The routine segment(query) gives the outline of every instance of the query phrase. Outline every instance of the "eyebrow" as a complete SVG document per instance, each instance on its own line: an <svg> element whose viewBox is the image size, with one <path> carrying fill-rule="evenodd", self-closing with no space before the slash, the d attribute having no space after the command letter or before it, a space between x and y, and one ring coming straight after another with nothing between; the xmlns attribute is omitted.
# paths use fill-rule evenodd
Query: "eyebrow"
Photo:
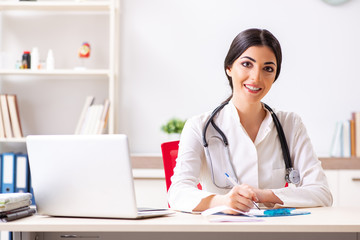
<svg viewBox="0 0 360 240"><path fill-rule="evenodd" d="M246 58L256 63L256 60L248 56L245 56L240 59L245 58ZM267 65L271 64L276 66L277 65L273 62L266 62L263 64Z"/></svg>

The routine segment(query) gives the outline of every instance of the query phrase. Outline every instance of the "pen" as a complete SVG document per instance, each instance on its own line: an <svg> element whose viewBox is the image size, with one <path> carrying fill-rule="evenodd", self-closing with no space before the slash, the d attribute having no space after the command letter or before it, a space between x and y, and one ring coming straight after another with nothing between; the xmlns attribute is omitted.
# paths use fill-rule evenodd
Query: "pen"
<svg viewBox="0 0 360 240"><path fill-rule="evenodd" d="M233 185L234 186L238 185L237 184L234 179L229 176L228 173L225 173L225 175L228 179ZM252 201L255 207L259 210L260 210L259 206L253 201Z"/></svg>

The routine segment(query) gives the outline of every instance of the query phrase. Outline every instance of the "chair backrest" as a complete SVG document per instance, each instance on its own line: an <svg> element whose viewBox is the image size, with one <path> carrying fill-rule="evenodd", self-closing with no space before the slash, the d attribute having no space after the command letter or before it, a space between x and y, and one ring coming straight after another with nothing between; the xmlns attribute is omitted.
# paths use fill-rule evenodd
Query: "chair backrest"
<svg viewBox="0 0 360 240"><path fill-rule="evenodd" d="M171 184L171 178L173 174L173 170L176 164L176 159L178 154L179 142L178 140L176 141L165 142L161 144L162 154L164 167L166 184L167 190L168 190Z"/></svg>
<svg viewBox="0 0 360 240"><path fill-rule="evenodd" d="M173 170L176 164L176 160L178 155L179 142L181 142L179 140L175 141L165 142L161 144L162 154L164 167L167 192L171 185L171 177L173 176L174 172ZM202 189L201 185L199 183L197 188Z"/></svg>

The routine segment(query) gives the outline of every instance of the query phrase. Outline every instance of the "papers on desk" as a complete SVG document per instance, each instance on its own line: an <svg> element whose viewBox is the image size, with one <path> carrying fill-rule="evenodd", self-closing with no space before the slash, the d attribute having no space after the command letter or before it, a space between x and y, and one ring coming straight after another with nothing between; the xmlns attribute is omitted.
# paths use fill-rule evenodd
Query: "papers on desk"
<svg viewBox="0 0 360 240"><path fill-rule="evenodd" d="M219 215L222 217L216 218L209 218L209 222L254 222L263 221L263 217L276 217L285 216L306 215L311 213L307 211L298 210L294 208L290 208L268 209L262 209L260 210L256 209L252 209L248 212L244 212L225 206L219 206L217 207L208 209L203 212L202 211L202 215L206 217L213 215ZM227 210L231 210L238 213L233 215L229 214L222 213Z"/></svg>
<svg viewBox="0 0 360 240"><path fill-rule="evenodd" d="M36 212L34 208L29 207L31 203L32 194L30 193L3 193L5 194L0 194L0 221L6 222L25 217L33 215Z"/></svg>

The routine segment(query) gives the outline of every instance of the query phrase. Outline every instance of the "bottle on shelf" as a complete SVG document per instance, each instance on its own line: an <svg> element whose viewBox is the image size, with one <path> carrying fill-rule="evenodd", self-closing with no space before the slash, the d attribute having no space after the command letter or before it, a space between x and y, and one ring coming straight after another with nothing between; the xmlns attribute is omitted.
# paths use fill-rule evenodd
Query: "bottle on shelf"
<svg viewBox="0 0 360 240"><path fill-rule="evenodd" d="M39 51L37 47L34 47L31 52L31 70L37 70L39 66Z"/></svg>
<svg viewBox="0 0 360 240"><path fill-rule="evenodd" d="M54 70L55 64L53 53L52 49L51 48L48 52L48 53L46 61L46 69L49 70Z"/></svg>
<svg viewBox="0 0 360 240"><path fill-rule="evenodd" d="M31 68L31 56L29 51L24 51L22 57L22 64L21 68L23 69L27 69Z"/></svg>

